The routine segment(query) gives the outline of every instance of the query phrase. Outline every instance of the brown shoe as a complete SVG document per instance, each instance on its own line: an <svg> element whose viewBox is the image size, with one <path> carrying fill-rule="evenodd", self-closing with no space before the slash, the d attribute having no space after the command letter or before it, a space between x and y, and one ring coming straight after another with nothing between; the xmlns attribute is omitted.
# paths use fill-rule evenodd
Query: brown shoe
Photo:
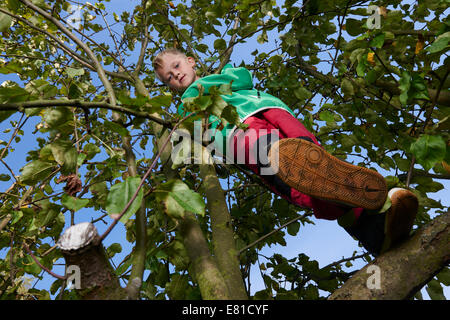
<svg viewBox="0 0 450 320"><path fill-rule="evenodd" d="M300 138L286 138L275 142L271 147L269 153L269 162L273 170L281 180L291 187L303 193L313 197L343 204L372 210L381 208L385 202L387 195L387 186L383 177L375 171L348 163L338 159L329 154L321 147L313 143Z"/></svg>
<svg viewBox="0 0 450 320"><path fill-rule="evenodd" d="M411 230L418 210L418 199L411 191L400 188L394 188L389 191L388 196L388 200L383 208L384 212L377 212L364 210L359 218L349 226L345 223L345 216L339 223L349 234L358 240L367 251L376 257L380 254L385 252L398 245L409 236ZM352 217L354 212L349 212Z"/></svg>
<svg viewBox="0 0 450 320"><path fill-rule="evenodd" d="M394 188L389 191L388 196L391 202L391 206L386 213L385 230L385 240L381 251L384 252L393 246L395 246L408 237L413 225L418 209L418 199L411 191L401 188Z"/></svg>

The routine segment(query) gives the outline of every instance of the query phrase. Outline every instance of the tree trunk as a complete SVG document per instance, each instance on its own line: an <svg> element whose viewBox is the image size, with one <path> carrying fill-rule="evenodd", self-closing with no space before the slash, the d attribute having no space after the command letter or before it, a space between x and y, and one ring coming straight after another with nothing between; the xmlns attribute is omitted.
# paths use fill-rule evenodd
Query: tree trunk
<svg viewBox="0 0 450 320"><path fill-rule="evenodd" d="M202 231L194 214L186 212L184 218L180 220L179 228L189 257L192 264L195 279L199 286L203 301L204 300L229 300L230 296L228 292L227 286L221 273L220 272L214 259L211 255L209 248Z"/></svg>
<svg viewBox="0 0 450 320"><path fill-rule="evenodd" d="M97 230L93 224L85 222L73 226L67 229L58 241L58 245L61 249L66 262L66 268L72 272L68 272L68 278L74 280L74 286L82 300L117 300L127 298L126 290L120 286L119 280L108 260L105 250L101 242L98 241L98 235Z"/></svg>
<svg viewBox="0 0 450 320"><path fill-rule="evenodd" d="M359 271L340 288L328 298L332 300L399 300L411 298L444 267L450 262L450 210L435 219L419 230L408 240L397 247L383 254Z"/></svg>
<svg viewBox="0 0 450 320"><path fill-rule="evenodd" d="M226 204L225 197L215 170L213 164L200 164L200 173L206 192L208 211L211 217L212 240L214 249L214 253L217 263L226 283L232 299L243 300L248 299L240 269L238 257L234 239L234 233L231 226L231 217Z"/></svg>
<svg viewBox="0 0 450 320"><path fill-rule="evenodd" d="M216 262L212 256L206 239L196 218L193 214L186 212L185 217L179 220L179 224L178 231L183 239L186 250L192 264L193 277L199 286L203 299L208 300L225 300L230 299L230 295L224 279L218 267ZM169 143L162 153L160 157L162 164L164 162L163 171L168 179L179 179L178 171L171 169L171 153L172 149ZM158 149L161 148L168 136L169 132L160 124L153 122L150 123L152 132L155 137L155 141ZM136 75L134 79L137 92L145 96L149 96L149 93L141 80ZM160 114L155 113L151 115L160 119Z"/></svg>

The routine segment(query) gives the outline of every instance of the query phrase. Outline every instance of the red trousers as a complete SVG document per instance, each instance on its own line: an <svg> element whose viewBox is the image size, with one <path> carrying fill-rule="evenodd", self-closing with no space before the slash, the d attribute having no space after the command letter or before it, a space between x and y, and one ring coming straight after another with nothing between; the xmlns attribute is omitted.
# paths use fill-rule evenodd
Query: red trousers
<svg viewBox="0 0 450 320"><path fill-rule="evenodd" d="M301 137L309 139L316 144L320 145L312 133L309 132L301 122L286 111L282 109L273 108L264 110L246 119L244 123L250 125L246 131L238 130L235 134L232 141L234 149L234 155L235 161L240 154L240 159L244 159L243 154L245 155L245 164L250 170L259 175L273 192L291 203L304 208L311 208L316 218L320 219L335 220L351 209L345 206L314 198L304 194L284 184L280 179L273 175L261 175L263 163L257 159L258 151L255 150L259 139L270 134L277 135L276 139ZM362 208L352 208L357 219L363 210Z"/></svg>

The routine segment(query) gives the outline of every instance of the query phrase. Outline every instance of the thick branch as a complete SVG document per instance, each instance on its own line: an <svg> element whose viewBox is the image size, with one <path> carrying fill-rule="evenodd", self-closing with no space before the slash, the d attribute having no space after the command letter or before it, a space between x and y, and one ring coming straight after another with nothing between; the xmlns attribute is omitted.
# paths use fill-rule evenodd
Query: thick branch
<svg viewBox="0 0 450 320"><path fill-rule="evenodd" d="M240 270L238 257L234 239L234 233L232 227L230 214L226 202L224 193L207 150L203 149L204 159L200 165L200 176L203 182L207 200L207 206L211 219L212 241L215 255L220 271L223 276L228 288L229 294L232 299L244 300L248 299L244 284Z"/></svg>
<svg viewBox="0 0 450 320"><path fill-rule="evenodd" d="M435 219L415 233L414 236L399 246L385 253L359 271L339 289L332 294L329 299L334 300L398 300L411 298L444 267L450 262L450 210ZM378 289L373 285L372 281L377 275L372 272L368 273L368 267L379 270L380 280Z"/></svg>
<svg viewBox="0 0 450 320"><path fill-rule="evenodd" d="M446 106L450 105L450 92L448 91L440 91L438 96L438 90L434 89L428 88L428 92L431 99L433 102L436 98L436 104ZM391 82L383 80L378 80L373 84L377 87L384 89L394 95L399 95L402 93L401 92L397 85Z"/></svg>
<svg viewBox="0 0 450 320"><path fill-rule="evenodd" d="M199 224L193 213L186 212L184 217L180 222L179 228L189 257L193 268L196 281L199 285L202 297L205 300L226 300L230 299L228 292L227 286L222 275L219 270L215 261L212 257Z"/></svg>
<svg viewBox="0 0 450 320"><path fill-rule="evenodd" d="M117 300L126 298L126 291L120 286L119 279L109 261L102 243L98 239L97 228L91 223L85 222L69 227L58 240L57 245L61 250L65 260L67 268L75 268L71 272L69 279L73 276L75 281L74 286L82 300Z"/></svg>
<svg viewBox="0 0 450 320"><path fill-rule="evenodd" d="M165 127L172 128L172 124L171 123L160 118L145 112L136 111L122 106L115 105L105 102L88 102L77 99L72 99L70 100L39 100L0 104L0 111L22 111L23 109L36 108L59 107L79 107L84 109L86 108L90 109L94 108L107 109L113 111L144 118L155 122Z"/></svg>

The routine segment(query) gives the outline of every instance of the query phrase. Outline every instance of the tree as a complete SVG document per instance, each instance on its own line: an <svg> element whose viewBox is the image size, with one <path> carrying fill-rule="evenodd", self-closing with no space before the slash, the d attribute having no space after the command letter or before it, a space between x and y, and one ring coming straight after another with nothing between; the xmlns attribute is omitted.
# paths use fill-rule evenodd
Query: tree
<svg viewBox="0 0 450 320"><path fill-rule="evenodd" d="M48 298L50 293L65 299L117 298L174 299L246 299L250 296L249 269L254 264L266 272L263 278L267 289L254 293L251 298L273 299L319 299L319 289L334 295L354 273L345 271L344 265L359 259L369 262L373 259L368 253L357 254L321 268L313 258L302 254L292 260L275 253L265 264L258 264L258 250L270 244L285 244L285 227L290 235L296 235L301 225L310 223L311 212L293 206L269 192L256 177L240 166L223 163L175 163L170 140L177 128L193 131L194 123L212 114L233 123L237 122L236 113L219 98L226 88L219 88L209 97L199 97L188 105L194 113L181 118L175 111L181 97L158 84L149 61L163 47L181 47L197 59L200 75L217 72L232 58L234 63L244 65L254 73L257 87L278 97L290 106L330 153L343 159L353 154L358 165L386 170L388 186L412 186L421 203L415 226L430 231L436 218L448 225L447 208L432 194L444 188L439 181L450 178L449 125L449 56L450 24L444 13L449 0L420 1L416 4L397 1L308 0L301 3L290 1L278 4L274 1L142 1L131 10L120 15L107 10L108 1L80 4L74 1L54 0L8 0L0 5L0 73L17 75L17 81L5 80L0 88L0 122L11 121L10 139L0 141L1 180L12 184L0 194L0 248L6 252L0 263L0 294L3 299ZM443 298L441 283L449 285L448 252L426 272L404 297L420 296L419 291L424 284L432 298ZM66 219L74 226L75 215L88 207L96 217L94 224L109 215L110 228L99 236L92 224L77 233L78 245L61 241ZM57 275L51 271L56 260L65 257L67 266L80 264L82 271L94 267L84 261L97 261L94 266L104 271L101 279L81 278L81 289L66 289L68 275ZM32 132L23 132L22 127L30 118L38 119L36 127L38 150L29 150L26 165L17 173L8 164L15 155L12 145L24 138L33 139ZM102 242L117 223L124 223L133 251L115 270L107 260L121 249L120 243L103 249ZM267 43L275 31L278 35L271 52L252 51L252 62L240 62L232 51L255 39L260 44ZM22 275L38 276L42 268L56 277L49 290L24 289ZM399 250L378 258L388 265L409 253ZM448 251L448 227L434 241ZM126 289L118 286L119 277L127 282ZM225 178L231 186L225 191L221 184ZM70 18L74 9L78 14L79 22ZM145 157L137 158L137 149L145 151ZM59 241L59 249L51 247Z"/></svg>

